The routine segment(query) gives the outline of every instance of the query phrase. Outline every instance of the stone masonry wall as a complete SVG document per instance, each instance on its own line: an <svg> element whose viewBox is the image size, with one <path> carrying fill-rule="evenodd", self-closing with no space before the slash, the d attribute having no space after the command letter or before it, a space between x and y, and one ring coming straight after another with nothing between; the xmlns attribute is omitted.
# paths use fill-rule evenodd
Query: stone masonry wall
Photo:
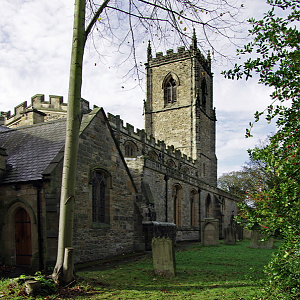
<svg viewBox="0 0 300 300"><path fill-rule="evenodd" d="M80 262L96 260L125 253L133 252L135 243L135 217L134 212L135 190L129 177L125 166L118 152L105 121L102 111L96 109L93 119L80 135L77 171L77 181L75 210L76 212L74 223L74 244L76 256L76 262ZM90 183L91 168L101 168L111 175L111 179L112 185L110 191L110 224L96 224L92 222L92 186Z"/></svg>

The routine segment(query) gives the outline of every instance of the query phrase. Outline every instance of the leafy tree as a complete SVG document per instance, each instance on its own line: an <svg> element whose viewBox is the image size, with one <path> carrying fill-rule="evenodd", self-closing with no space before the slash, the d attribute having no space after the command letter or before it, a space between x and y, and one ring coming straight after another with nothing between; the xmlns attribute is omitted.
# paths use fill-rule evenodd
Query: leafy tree
<svg viewBox="0 0 300 300"><path fill-rule="evenodd" d="M300 245L300 172L299 168L300 160L300 110L300 71L299 67L300 59L300 48L299 43L300 33L298 29L300 14L300 3L296 0L267 0L271 7L261 20L250 19L249 22L253 25L249 33L255 38L241 50L237 50L239 55L252 55L241 65L235 65L233 69L222 73L230 79L250 78L254 72L259 75L259 83L267 85L274 88L271 98L272 102L264 112L255 112L254 124L264 114L268 122L275 119L277 127L277 133L270 138L270 143L265 147L261 149L256 148L250 151L250 158L264 162L266 171L274 171L275 176L268 189L259 189L250 195L255 204L255 210L247 210L244 206L244 212L251 224L260 223L265 234L272 234L275 230L279 231L284 239L284 244L274 256L266 270L270 287L269 292L275 291L277 297L284 295L283 299L294 299L300 297L300 253L299 249ZM246 130L246 137L250 137L253 123L250 123L250 128Z"/></svg>
<svg viewBox="0 0 300 300"><path fill-rule="evenodd" d="M182 41L186 41L195 27L202 31L203 40L209 43L210 47L215 49L210 42L213 34L230 39L228 32L234 28L235 18L239 10L227 1L194 0L190 1L166 0L155 1L151 0L136 0L122 1L104 0L97 3L92 0L75 0L75 6L70 74L69 81L68 104L67 124L60 205L59 231L57 261L52 276L57 283L69 283L74 279L73 269L72 250L74 206L75 196L76 166L79 132L81 120L80 104L81 96L82 74L84 49L88 37L95 31L103 42L109 42L110 46L117 45L119 50L129 42L134 59L134 71L141 64L136 61L136 43L147 36L154 42L167 45L170 40L175 43L174 34Z"/></svg>
<svg viewBox="0 0 300 300"><path fill-rule="evenodd" d="M273 172L266 172L263 162L250 159L248 163L247 161L244 166L241 167L241 170L237 171L233 171L228 173L225 173L218 178L218 187L224 190L241 198L244 202L249 204L249 195L255 191L260 190L263 188L267 189L269 184L273 179Z"/></svg>

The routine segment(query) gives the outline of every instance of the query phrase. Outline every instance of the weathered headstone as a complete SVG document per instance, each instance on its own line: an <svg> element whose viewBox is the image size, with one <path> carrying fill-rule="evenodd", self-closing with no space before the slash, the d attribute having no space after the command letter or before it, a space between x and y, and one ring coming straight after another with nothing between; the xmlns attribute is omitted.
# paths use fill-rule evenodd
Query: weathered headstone
<svg viewBox="0 0 300 300"><path fill-rule="evenodd" d="M147 221L143 221L143 231L145 238L145 250L151 250L152 242L152 240L155 236L155 238L162 237L167 237L171 239L175 244L176 236L176 225L173 223L167 222Z"/></svg>
<svg viewBox="0 0 300 300"><path fill-rule="evenodd" d="M207 218L202 221L202 222L201 238L202 244L205 246L215 246L219 244L219 219Z"/></svg>
<svg viewBox="0 0 300 300"><path fill-rule="evenodd" d="M232 227L228 227L224 229L225 235L225 239L224 243L228 245L235 245L236 243L236 229Z"/></svg>
<svg viewBox="0 0 300 300"><path fill-rule="evenodd" d="M153 259L154 273L157 275L173 277L176 276L176 268L174 250L174 245L173 241L169 238L165 238L163 237L161 238L153 238L152 241L152 253Z"/></svg>
<svg viewBox="0 0 300 300"><path fill-rule="evenodd" d="M269 249L272 249L274 245L274 240L273 238L269 238L269 239L265 241L261 241L261 240L264 236L261 234L260 234L259 230L253 230L251 233L250 249L251 248Z"/></svg>

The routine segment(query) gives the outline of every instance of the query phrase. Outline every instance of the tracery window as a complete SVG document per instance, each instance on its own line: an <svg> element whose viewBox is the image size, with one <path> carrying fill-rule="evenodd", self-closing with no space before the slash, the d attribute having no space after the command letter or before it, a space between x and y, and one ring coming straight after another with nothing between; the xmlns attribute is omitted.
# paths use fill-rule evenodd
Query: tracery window
<svg viewBox="0 0 300 300"><path fill-rule="evenodd" d="M211 195L210 197L209 193L206 199L205 208L205 217L208 218L213 216L212 207Z"/></svg>
<svg viewBox="0 0 300 300"><path fill-rule="evenodd" d="M206 110L207 94L208 94L207 91L207 86L205 78L204 77L201 84L202 98L202 107L205 112Z"/></svg>
<svg viewBox="0 0 300 300"><path fill-rule="evenodd" d="M197 196L198 195L196 191L194 190L192 190L190 196L190 225L192 226L196 226L197 224L197 214L196 210Z"/></svg>
<svg viewBox="0 0 300 300"><path fill-rule="evenodd" d="M98 223L105 223L110 224L110 206L109 189L110 179L109 175L105 172L101 170L96 170L93 172L92 183L92 221Z"/></svg>
<svg viewBox="0 0 300 300"><path fill-rule="evenodd" d="M158 161L158 156L155 151L149 151L149 158L153 160Z"/></svg>
<svg viewBox="0 0 300 300"><path fill-rule="evenodd" d="M136 145L132 142L131 141L127 141L125 144L125 157L136 157L137 155L137 150L138 150Z"/></svg>
<svg viewBox="0 0 300 300"><path fill-rule="evenodd" d="M177 101L177 86L176 82L171 75L168 80L166 82L164 88L164 95L165 105L169 104L174 103Z"/></svg>
<svg viewBox="0 0 300 300"><path fill-rule="evenodd" d="M167 162L167 166L171 168L175 168L176 166L176 165L172 159L169 159Z"/></svg>
<svg viewBox="0 0 300 300"><path fill-rule="evenodd" d="M182 199L182 188L179 184L175 184L173 188L173 196L172 194L173 200L173 221L176 225L181 226L182 224L182 209L181 205Z"/></svg>

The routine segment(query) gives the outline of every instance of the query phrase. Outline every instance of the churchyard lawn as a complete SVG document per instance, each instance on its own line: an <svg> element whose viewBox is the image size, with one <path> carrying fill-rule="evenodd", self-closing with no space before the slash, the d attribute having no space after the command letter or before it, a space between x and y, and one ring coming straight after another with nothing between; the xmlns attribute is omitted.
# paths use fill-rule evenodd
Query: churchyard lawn
<svg viewBox="0 0 300 300"><path fill-rule="evenodd" d="M263 291L264 267L269 261L273 250L259 249L249 249L249 240L232 245L224 245L221 241L220 246L204 247L197 243L184 247L179 246L175 251L177 276L172 278L155 276L153 270L151 254L125 258L119 261L107 262L83 269L77 270L77 280L75 286L64 289L57 294L40 296L31 299L109 299L113 300L122 299L160 299L204 299L208 300L219 299L266 299ZM0 285L4 299L22 299L13 294L9 295L5 292L8 280L1 280Z"/></svg>

